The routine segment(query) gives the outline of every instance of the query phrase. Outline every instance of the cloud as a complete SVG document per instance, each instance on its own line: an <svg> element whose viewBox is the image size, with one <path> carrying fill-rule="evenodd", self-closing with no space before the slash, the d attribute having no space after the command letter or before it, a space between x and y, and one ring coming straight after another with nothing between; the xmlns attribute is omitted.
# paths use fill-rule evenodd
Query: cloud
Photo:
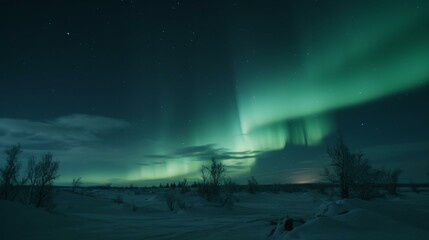
<svg viewBox="0 0 429 240"><path fill-rule="evenodd" d="M239 151L235 152L225 148L218 147L214 144L208 144L206 145L200 145L180 148L166 154L146 155L144 162L137 163L137 165L143 166L145 175L159 172L158 176L155 173L154 177L159 178L168 178L186 175L198 176L198 175L202 165L207 165L212 157L219 161L222 161L226 167L229 174L234 175L245 172L248 172L253 164L257 156L261 152L253 151ZM172 171L171 175L166 174L166 169Z"/></svg>
<svg viewBox="0 0 429 240"><path fill-rule="evenodd" d="M81 144L95 141L99 139L99 135L109 133L115 130L126 128L129 124L123 120L111 118L81 114L72 114L74 115L63 116L52 120L40 121L34 121L23 119L0 118L0 145L4 146L18 143L29 146L55 145L57 146L62 144L73 145L79 145Z"/></svg>
<svg viewBox="0 0 429 240"><path fill-rule="evenodd" d="M236 152L230 151L225 148L219 148L214 144L208 144L206 145L194 146L182 148L176 150L171 153L160 155L146 155L146 157L153 159L163 160L172 159L189 158L193 158L197 161L206 161L213 158L220 160L245 159L254 158L261 152L257 151L240 151Z"/></svg>
<svg viewBox="0 0 429 240"><path fill-rule="evenodd" d="M97 133L100 132L104 132L112 130L126 127L129 125L126 121L117 119L100 116L94 116L82 114L74 114L72 115L56 118L52 123L59 126L68 128L81 129L91 132Z"/></svg>

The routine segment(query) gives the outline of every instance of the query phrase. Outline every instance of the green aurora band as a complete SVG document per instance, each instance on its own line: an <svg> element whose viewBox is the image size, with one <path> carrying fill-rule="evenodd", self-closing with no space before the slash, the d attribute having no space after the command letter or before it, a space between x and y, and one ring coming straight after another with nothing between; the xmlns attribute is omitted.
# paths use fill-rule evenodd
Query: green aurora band
<svg viewBox="0 0 429 240"><path fill-rule="evenodd" d="M332 17L329 23L337 23L333 26L311 25L302 21L300 35L301 51L293 54L289 51L281 52L275 57L255 54L258 61L235 64L235 99L231 100L233 107L227 106L223 109L213 109L207 114L206 105L202 99L199 116L195 121L195 128L187 137L183 147L213 144L237 153L250 152L247 157L222 160L229 167L240 166L241 172L230 174L234 177L248 173L257 159L255 152L283 149L287 144L316 145L324 138L335 130L335 125L330 112L340 109L373 101L397 93L426 85L429 81L429 14L403 3L382 12L359 14L352 18L343 13ZM146 179L187 178L197 177L202 163L196 156L185 157L181 156L153 164L129 173L128 180ZM170 154L175 147L160 146L153 154ZM235 48L239 49L242 39L240 35L236 39ZM171 139L168 133L164 131L165 139ZM258 49L259 45L253 46L250 38L250 47ZM427 9L428 2L422 4Z"/></svg>
<svg viewBox="0 0 429 240"><path fill-rule="evenodd" d="M271 150L283 148L286 142L311 145L317 144L334 129L334 124L329 115L334 110L364 103L427 84L429 80L429 15L422 12L407 13L404 9L397 8L385 13L382 19L361 14L355 17L353 24L342 16L332 20L348 27L339 26L334 30L318 31L317 27L308 26L304 28L303 39L319 39L301 48L309 50L301 53L301 67L294 67L295 56L285 55L282 61L257 62L253 65L244 64L236 68L238 110L243 134L247 135L256 150ZM354 26L354 30L346 29Z"/></svg>

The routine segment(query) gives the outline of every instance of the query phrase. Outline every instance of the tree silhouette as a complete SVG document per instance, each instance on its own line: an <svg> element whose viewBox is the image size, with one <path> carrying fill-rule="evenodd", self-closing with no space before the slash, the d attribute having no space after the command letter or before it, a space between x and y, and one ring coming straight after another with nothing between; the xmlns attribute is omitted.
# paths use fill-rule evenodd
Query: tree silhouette
<svg viewBox="0 0 429 240"><path fill-rule="evenodd" d="M18 156L22 151L20 145L15 145L5 150L6 157L6 165L4 169L0 169L1 173L0 192L0 198L7 200L14 200L17 194L18 177L18 173L20 168L18 161Z"/></svg>
<svg viewBox="0 0 429 240"><path fill-rule="evenodd" d="M202 184L201 182L199 191L209 200L212 200L220 196L221 185L225 178L226 169L222 162L218 162L213 158L212 158L210 166L207 166L203 165L201 169Z"/></svg>
<svg viewBox="0 0 429 240"><path fill-rule="evenodd" d="M54 180L59 177L58 172L59 166L59 162L53 160L53 156L51 153L47 153L43 155L41 160L37 162L35 158L31 159L28 164L27 175L28 180L30 184L30 196L29 203L37 207L51 208L54 192L53 186Z"/></svg>
<svg viewBox="0 0 429 240"><path fill-rule="evenodd" d="M79 178L74 178L72 181L72 192L76 192L76 189L80 187L82 183L81 181L81 177L77 177Z"/></svg>

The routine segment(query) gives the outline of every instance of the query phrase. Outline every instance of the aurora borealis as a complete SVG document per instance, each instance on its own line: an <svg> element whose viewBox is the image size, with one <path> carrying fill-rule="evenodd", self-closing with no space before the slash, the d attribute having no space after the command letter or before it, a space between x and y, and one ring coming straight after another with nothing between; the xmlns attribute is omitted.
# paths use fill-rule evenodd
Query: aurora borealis
<svg viewBox="0 0 429 240"><path fill-rule="evenodd" d="M241 181L252 175L264 182L299 182L320 181L320 168L327 163L326 148L340 131L353 149L362 150L376 166L404 168L403 181L425 181L425 169L429 169L429 111L426 106L429 100L429 1L324 1L124 1L93 1L86 3L48 1L41 4L29 2L0 3L1 54L0 75L0 148L20 142L24 150L23 160L30 155L51 150L60 162L61 181L65 183L78 176L88 183L151 184L187 178L193 180L198 178L200 166L213 156L224 162L231 177Z"/></svg>

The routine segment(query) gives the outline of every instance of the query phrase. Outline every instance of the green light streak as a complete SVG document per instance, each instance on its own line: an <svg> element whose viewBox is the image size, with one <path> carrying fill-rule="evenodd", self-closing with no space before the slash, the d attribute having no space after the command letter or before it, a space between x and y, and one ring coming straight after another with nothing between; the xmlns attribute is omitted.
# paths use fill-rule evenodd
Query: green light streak
<svg viewBox="0 0 429 240"><path fill-rule="evenodd" d="M180 159L171 159L167 161L139 168L139 171L135 172L129 176L130 179L141 180L149 180L178 177L179 176L185 176L191 173L195 173L199 171L201 167L201 162L195 161L195 159L185 158Z"/></svg>
<svg viewBox="0 0 429 240"><path fill-rule="evenodd" d="M246 139L250 144L251 148L258 151L266 151L283 148L286 143L302 145L314 145L319 144L322 139L328 134L330 133L333 127L333 121L327 116L323 116L314 116L301 119L296 119L269 124L255 128L246 135Z"/></svg>
<svg viewBox="0 0 429 240"><path fill-rule="evenodd" d="M168 131L163 130L161 142L169 142L173 147L160 146L152 154L169 155L175 148L213 144L220 148L225 148L232 152L263 151L282 149L286 144L317 145L336 128L330 113L335 110L374 101L396 93L429 84L429 15L423 11L403 11L403 6L399 4L393 8L382 14L354 14L353 18L344 14L332 17L331 25L325 26L302 24L300 45L301 49L290 51L280 52L275 56L255 56L262 61L238 64L234 68L236 84L236 102L229 105L216 105L217 99L202 99L197 103L198 115L194 120L193 130L186 136L172 139ZM183 176L197 176L202 163L197 159L191 158L169 159L163 163L146 166L130 173L129 179L159 179ZM241 166L240 173L249 172L257 158L250 157L246 159L228 159L223 162L229 167ZM240 37L236 43L239 53L241 41ZM180 141L186 142L181 146L177 146ZM428 7L426 3L421 3L423 7ZM238 54L237 59L244 58ZM251 46L256 49L262 46Z"/></svg>
<svg viewBox="0 0 429 240"><path fill-rule="evenodd" d="M301 65L297 68L294 56L284 55L284 62L258 62L259 65L244 64L236 67L238 109L243 133L251 137L251 142L263 141L252 145L257 149L269 150L282 148L286 142L311 145L316 144L334 129L333 123L329 119L329 112L334 110L364 103L378 99L403 91L425 85L429 82L429 30L429 19L423 12L412 14L402 14L397 9L390 12L383 21L355 29L347 29L347 38L340 32L331 32L329 40L323 35L318 35L305 29L303 39L325 39L317 43L305 41L308 52L301 52ZM361 15L357 22L367 23L377 19ZM295 122L298 126L292 129L285 127ZM340 36L341 41L335 41L332 36ZM351 25L349 21L343 25ZM296 119L301 119L296 123Z"/></svg>

